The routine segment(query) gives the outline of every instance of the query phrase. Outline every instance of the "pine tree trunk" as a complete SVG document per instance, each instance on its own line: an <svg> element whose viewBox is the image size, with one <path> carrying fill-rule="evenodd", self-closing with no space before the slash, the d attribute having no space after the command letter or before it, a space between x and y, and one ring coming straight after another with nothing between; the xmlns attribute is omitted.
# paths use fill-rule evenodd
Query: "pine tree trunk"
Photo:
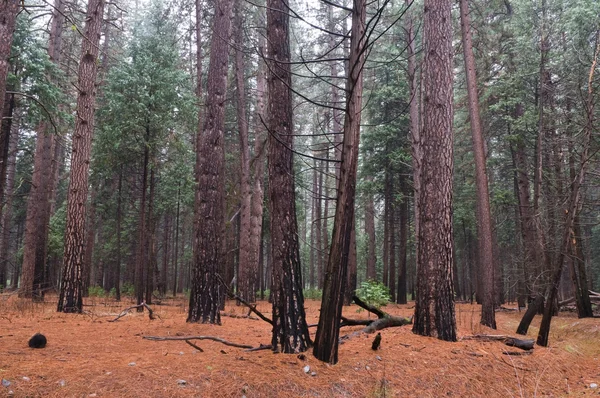
<svg viewBox="0 0 600 398"><path fill-rule="evenodd" d="M408 236L409 204L409 194L407 184L405 177L401 177L400 183L400 187L402 195L402 201L399 205L399 256L398 261L399 265L398 270L398 279L396 303L401 304L407 304L407 258Z"/></svg>
<svg viewBox="0 0 600 398"><path fill-rule="evenodd" d="M220 316L219 309L222 289L219 283L218 276L224 257L224 239L225 225L224 202L224 120L227 89L228 54L228 40L231 28L230 18L233 5L233 0L218 0L215 4L215 15L213 21L213 34L211 40L206 103L206 113L202 129L198 131L196 164L198 187L196 193L194 232L195 245L189 309L187 322L196 322L220 324Z"/></svg>
<svg viewBox="0 0 600 398"><path fill-rule="evenodd" d="M16 18L20 8L21 2L20 0L4 0L0 2L0 113L4 109L4 105L7 79L9 66L9 60L16 22Z"/></svg>
<svg viewBox="0 0 600 398"><path fill-rule="evenodd" d="M365 29L366 11L366 2L362 0L355 0L352 14L352 24L350 46L349 67L346 83L347 98L345 119L343 131L343 142L336 208L330 253L326 268L325 278L320 317L315 340L314 354L317 359L334 364L338 362L338 350L339 328L344 295L346 287L347 270L352 248L352 232L355 228L354 215L356 180L360 132L360 128L363 86L363 68L365 60L364 50L366 45Z"/></svg>
<svg viewBox="0 0 600 398"><path fill-rule="evenodd" d="M288 353L306 351L311 344L305 315L296 212L295 199L295 187L293 165L293 154L290 150L293 146L293 129L291 83L288 4L286 0L267 0L267 41L269 45L269 72L268 84L269 100L268 104L269 148L269 180L268 185L270 205L270 230L272 261L272 286L271 293L273 318L272 343L273 349Z"/></svg>
<svg viewBox="0 0 600 398"><path fill-rule="evenodd" d="M452 269L453 263L452 196L453 147L452 138L453 111L452 30L451 2L444 0L425 0L423 39L424 43L423 86L424 103L423 128L420 143L423 158L420 171L421 187L419 194L419 218L417 286L413 332L422 335L436 337L443 340L456 341L456 324L454 306L454 296Z"/></svg>
<svg viewBox="0 0 600 398"><path fill-rule="evenodd" d="M246 117L246 104L244 71L245 71L243 48L243 2L237 0L235 10L235 41L238 48L235 53L235 72L237 109L237 121L239 133L240 149L240 212L239 262L238 283L240 297L250 303L254 303L257 289L256 282L256 268L248 261L251 241L251 206L252 194L250 188L251 184L250 177L250 153L248 139L248 125Z"/></svg>
<svg viewBox="0 0 600 398"><path fill-rule="evenodd" d="M477 88L476 68L471 39L471 21L470 21L468 0L460 0L460 12L464 58L469 106L469 112L475 163L475 176L477 195L477 209L478 213L477 222L480 266L482 282L482 308L480 324L496 329L495 313L494 276L494 259L492 241L492 224L489 197L486 158L484 144L483 129L481 123L479 108L479 99Z"/></svg>
<svg viewBox="0 0 600 398"><path fill-rule="evenodd" d="M13 208L12 210L14 184L15 180L17 151L17 144L18 144L21 119L21 110L17 107L13 112L13 117L11 125L11 131L8 146L8 153L5 192L6 201L5 199L4 210L1 214L2 220L0 227L1 235L0 258L0 282L6 289L7 285L5 283L9 275L9 264L14 263L10 259L10 248L12 224L12 220ZM15 271L10 274L11 279L11 283L15 283ZM17 278L18 280L18 273L16 273Z"/></svg>
<svg viewBox="0 0 600 398"><path fill-rule="evenodd" d="M367 192L365 204L365 233L367 236L367 262L366 279L373 281L377 280L376 269L376 246L375 223L375 209L373 195L371 192ZM371 176L366 177L367 183L372 183L373 179Z"/></svg>
<svg viewBox="0 0 600 398"><path fill-rule="evenodd" d="M85 234L86 204L88 192L88 176L92 138L93 133L96 90L96 80L98 60L98 48L102 23L104 4L104 0L90 0L88 6L85 33L87 40L83 40L77 87L79 91L77 103L77 109L75 131L73 135L72 151L68 195L63 274L57 310L67 312L82 312L82 271L85 247Z"/></svg>

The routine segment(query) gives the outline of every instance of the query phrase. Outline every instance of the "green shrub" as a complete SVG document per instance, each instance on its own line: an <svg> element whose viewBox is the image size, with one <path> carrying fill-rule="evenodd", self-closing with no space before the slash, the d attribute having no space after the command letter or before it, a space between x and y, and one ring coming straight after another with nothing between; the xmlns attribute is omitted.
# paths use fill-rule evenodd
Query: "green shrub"
<svg viewBox="0 0 600 398"><path fill-rule="evenodd" d="M356 295L363 301L368 304L377 308L387 305L391 298L389 290L386 286L379 282L373 281L365 281L367 282L362 282L360 288L356 290Z"/></svg>
<svg viewBox="0 0 600 398"><path fill-rule="evenodd" d="M111 288L108 294L110 298L115 298L116 296L116 288L114 287L112 288Z"/></svg>
<svg viewBox="0 0 600 398"><path fill-rule="evenodd" d="M133 296L134 294L134 285L128 282L125 282L122 287L121 291L122 295L129 296Z"/></svg>
<svg viewBox="0 0 600 398"><path fill-rule="evenodd" d="M322 290L314 288L310 288L312 289L305 289L303 293L305 299L320 300L322 299Z"/></svg>
<svg viewBox="0 0 600 398"><path fill-rule="evenodd" d="M91 297L104 297L106 294L105 290L102 287L98 286L90 286L88 289L88 296Z"/></svg>

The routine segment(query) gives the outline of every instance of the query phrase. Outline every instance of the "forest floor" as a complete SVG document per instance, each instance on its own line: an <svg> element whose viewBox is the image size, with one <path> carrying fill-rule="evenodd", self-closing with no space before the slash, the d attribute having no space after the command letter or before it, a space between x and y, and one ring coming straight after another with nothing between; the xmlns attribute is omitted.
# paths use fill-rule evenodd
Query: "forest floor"
<svg viewBox="0 0 600 398"><path fill-rule="evenodd" d="M186 301L169 299L151 306L160 318L152 321L146 313L131 313L115 322L107 322L133 303L99 298L86 299L86 315L55 313L56 297L50 297L43 303L32 303L12 295L0 295L0 376L5 386L0 386L0 396L31 397L351 397L442 397L525 397L600 396L600 388L590 388L591 383L600 384L600 319L579 319L572 313L563 313L553 319L549 348L535 347L531 355L509 356L504 352L519 350L497 342L466 340L451 343L412 334L410 325L382 330L381 350L371 351L372 335L359 335L340 345L339 363L333 366L319 362L308 352L303 359L291 354L274 354L270 351L247 352L212 341L194 341L204 352L197 351L183 341L148 341L143 336L209 335L248 345L270 344L270 326L263 321L222 316L222 326L186 323ZM505 334L513 336L522 314L516 311L497 313L498 331L479 326L480 306L458 303L456 315L460 338L475 334ZM29 349L27 341L36 331L46 335L48 343L45 349ZM318 322L320 302L308 300L306 304L309 325ZM411 316L414 304L388 306L383 309L393 315ZM354 305L343 309L346 317L367 318L368 314ZM245 315L247 310L228 301L225 314ZM532 324L528 338L535 338L540 320L537 316ZM265 315L270 316L270 304L262 301L258 307ZM342 328L342 336L361 327Z"/></svg>

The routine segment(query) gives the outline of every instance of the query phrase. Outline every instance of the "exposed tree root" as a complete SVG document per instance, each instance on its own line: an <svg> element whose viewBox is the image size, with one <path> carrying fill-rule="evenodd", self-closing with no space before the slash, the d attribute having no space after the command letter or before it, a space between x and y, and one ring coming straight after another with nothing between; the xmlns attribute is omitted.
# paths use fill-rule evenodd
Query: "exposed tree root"
<svg viewBox="0 0 600 398"><path fill-rule="evenodd" d="M155 317L161 318L157 314L155 315L153 310L144 302L141 303L141 304L129 307L125 309L114 319L107 321L110 322L114 322L121 318L122 317L128 314L132 309L145 308L148 310L150 320L153 320L157 318Z"/></svg>

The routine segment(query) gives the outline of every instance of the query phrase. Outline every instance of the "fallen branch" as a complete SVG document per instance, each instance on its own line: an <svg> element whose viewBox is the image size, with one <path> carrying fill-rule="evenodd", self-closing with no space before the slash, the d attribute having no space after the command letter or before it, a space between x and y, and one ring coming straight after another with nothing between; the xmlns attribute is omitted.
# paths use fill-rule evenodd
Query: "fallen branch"
<svg viewBox="0 0 600 398"><path fill-rule="evenodd" d="M132 310L134 309L145 308L148 310L150 320L152 320L156 319L154 313L154 311L144 302L141 303L141 304L129 307L125 309L114 319L107 321L110 322L114 322L126 315ZM157 314L156 316L160 318Z"/></svg>
<svg viewBox="0 0 600 398"><path fill-rule="evenodd" d="M532 351L522 351L518 352L512 351L503 351L503 355L516 356L531 355L532 353Z"/></svg>
<svg viewBox="0 0 600 398"><path fill-rule="evenodd" d="M221 316L234 318L239 319L245 319L256 320L256 321L260 320L259 318L249 315L240 315L229 313L221 312Z"/></svg>
<svg viewBox="0 0 600 398"><path fill-rule="evenodd" d="M143 339L154 341L170 341L168 340L177 341L200 340L210 340L221 343L225 345L234 347L239 348L249 349L254 348L249 345L233 343L218 337L210 336L144 336Z"/></svg>
<svg viewBox="0 0 600 398"><path fill-rule="evenodd" d="M378 320L353 320L342 317L342 322L339 326L362 325L367 325L362 329L340 337L340 342L343 342L353 337L355 337L363 333L369 334L390 327L404 326L412 323L412 319L408 318L398 317L390 315L381 310L366 303L356 296L353 296L353 299L356 304L362 308L378 316Z"/></svg>
<svg viewBox="0 0 600 398"><path fill-rule="evenodd" d="M250 311L254 313L261 319L269 324L273 325L273 321L265 316L259 311L257 310L255 305L251 305L245 300L232 292L221 276L217 274L217 277L224 288L226 293L231 299L235 299L244 305L248 307Z"/></svg>
<svg viewBox="0 0 600 398"><path fill-rule="evenodd" d="M204 350L200 347L196 345L188 340L185 340L186 343L191 346L197 350L201 352L204 352Z"/></svg>
<svg viewBox="0 0 600 398"><path fill-rule="evenodd" d="M492 341L502 341L505 345L516 347L526 351L533 349L535 343L533 339L529 340L524 340L504 335L472 335L470 336L464 336L461 340L469 340Z"/></svg>
<svg viewBox="0 0 600 398"><path fill-rule="evenodd" d="M272 345L266 345L260 344L259 347L252 348L244 350L246 351L244 352L251 352L263 350L270 350L272 349Z"/></svg>

